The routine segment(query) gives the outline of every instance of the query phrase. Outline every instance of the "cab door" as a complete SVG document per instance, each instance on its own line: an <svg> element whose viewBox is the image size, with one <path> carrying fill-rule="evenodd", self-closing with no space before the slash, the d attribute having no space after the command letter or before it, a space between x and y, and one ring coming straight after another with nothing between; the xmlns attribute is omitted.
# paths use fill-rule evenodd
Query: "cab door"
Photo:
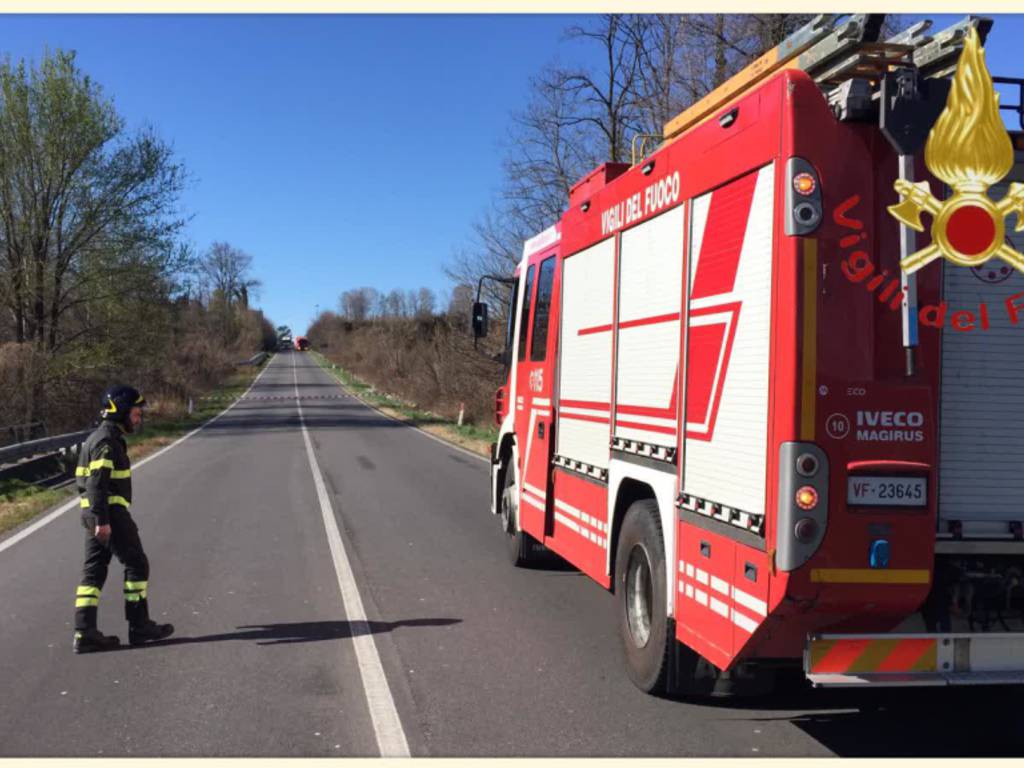
<svg viewBox="0 0 1024 768"><path fill-rule="evenodd" d="M557 320L553 316L555 286L558 259L555 252L548 250L531 259L527 271L518 347L516 351L517 381L515 424L520 456L520 517L522 529L539 541L543 541L549 505L549 474L552 451L552 396L554 376L551 370L557 338Z"/></svg>

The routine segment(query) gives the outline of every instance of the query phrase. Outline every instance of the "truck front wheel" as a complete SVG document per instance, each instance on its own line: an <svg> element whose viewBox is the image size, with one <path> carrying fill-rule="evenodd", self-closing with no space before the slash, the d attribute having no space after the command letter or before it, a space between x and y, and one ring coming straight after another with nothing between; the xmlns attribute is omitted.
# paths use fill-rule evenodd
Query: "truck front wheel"
<svg viewBox="0 0 1024 768"><path fill-rule="evenodd" d="M505 470L503 488L500 500L499 517L505 537L506 550L510 562L517 567L527 566L537 559L534 538L519 528L519 495L515 480L515 468L509 459L509 465Z"/></svg>

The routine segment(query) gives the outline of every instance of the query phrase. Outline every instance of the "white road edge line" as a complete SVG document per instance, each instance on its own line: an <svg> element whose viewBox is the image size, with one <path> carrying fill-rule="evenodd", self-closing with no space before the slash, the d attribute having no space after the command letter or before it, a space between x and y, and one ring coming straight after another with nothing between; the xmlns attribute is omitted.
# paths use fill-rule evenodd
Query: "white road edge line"
<svg viewBox="0 0 1024 768"><path fill-rule="evenodd" d="M336 386L340 388L366 407L385 417L402 425L412 429L418 433L445 446L459 451L473 458L488 464L490 464L490 460L486 457L480 455L434 435L421 428L390 415L363 400L354 394L348 391L336 376L330 370L329 372ZM318 364L318 368L325 370L322 366Z"/></svg>
<svg viewBox="0 0 1024 768"><path fill-rule="evenodd" d="M364 609L363 604L340 533L305 422L298 390L296 360L293 352L293 374L300 425L313 477L346 615L352 628L351 634L368 707L375 732L381 757L410 757L409 747Z"/></svg>
<svg viewBox="0 0 1024 768"><path fill-rule="evenodd" d="M260 379L271 366L275 355L253 381L249 388L228 407L176 441L153 454L142 459L132 467L133 471L154 459L169 451L222 417L246 397ZM79 498L76 496L39 520L21 531L0 543L0 552L2 552L51 522L71 509L79 507Z"/></svg>

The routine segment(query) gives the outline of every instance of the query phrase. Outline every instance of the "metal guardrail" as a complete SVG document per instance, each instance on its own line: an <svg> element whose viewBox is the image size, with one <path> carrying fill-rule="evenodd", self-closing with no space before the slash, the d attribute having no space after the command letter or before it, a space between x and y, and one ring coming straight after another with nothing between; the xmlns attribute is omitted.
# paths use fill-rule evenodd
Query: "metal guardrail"
<svg viewBox="0 0 1024 768"><path fill-rule="evenodd" d="M257 353L247 360L239 361L236 365L248 365L259 366L266 360L270 353L263 351Z"/></svg>
<svg viewBox="0 0 1024 768"><path fill-rule="evenodd" d="M0 448L0 465L31 457L63 450L79 445L84 442L93 430L92 429L34 440L18 444Z"/></svg>

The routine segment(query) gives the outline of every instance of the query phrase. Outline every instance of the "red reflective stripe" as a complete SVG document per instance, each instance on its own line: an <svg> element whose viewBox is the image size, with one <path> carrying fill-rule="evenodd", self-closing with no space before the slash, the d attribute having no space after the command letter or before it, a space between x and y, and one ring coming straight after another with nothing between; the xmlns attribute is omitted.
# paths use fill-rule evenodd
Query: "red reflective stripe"
<svg viewBox="0 0 1024 768"><path fill-rule="evenodd" d="M680 313L674 313L635 319L619 323L619 329L624 329L669 322L680 320ZM613 327L610 323L604 325L594 326L580 329L577 333L580 336L611 331Z"/></svg>
<svg viewBox="0 0 1024 768"><path fill-rule="evenodd" d="M846 672L857 658L861 655L871 641L866 640L837 640L830 651L814 665L810 671L814 673L839 673Z"/></svg>
<svg viewBox="0 0 1024 768"><path fill-rule="evenodd" d="M677 430L673 427L666 427L625 421L616 419L616 427L624 427L665 434L675 435Z"/></svg>
<svg viewBox="0 0 1024 768"><path fill-rule="evenodd" d="M573 400L563 399L559 401L559 407L573 407L577 408L601 411L608 411L610 408L610 404L596 401Z"/></svg>
<svg viewBox="0 0 1024 768"><path fill-rule="evenodd" d="M643 326L657 324L679 320L679 312L636 319L619 323L619 328L623 329Z"/></svg>
<svg viewBox="0 0 1024 768"><path fill-rule="evenodd" d="M620 404L616 407L617 412L629 415L638 415L674 419L676 415L673 408L661 408L642 406L636 406Z"/></svg>
<svg viewBox="0 0 1024 768"><path fill-rule="evenodd" d="M932 649L935 643L935 639L907 639L900 642L887 658L879 664L876 671L881 672L902 672L911 671L919 660Z"/></svg>
<svg viewBox="0 0 1024 768"><path fill-rule="evenodd" d="M609 424L609 418L606 416L591 416L560 411L559 416L564 419L575 420L605 424Z"/></svg>

